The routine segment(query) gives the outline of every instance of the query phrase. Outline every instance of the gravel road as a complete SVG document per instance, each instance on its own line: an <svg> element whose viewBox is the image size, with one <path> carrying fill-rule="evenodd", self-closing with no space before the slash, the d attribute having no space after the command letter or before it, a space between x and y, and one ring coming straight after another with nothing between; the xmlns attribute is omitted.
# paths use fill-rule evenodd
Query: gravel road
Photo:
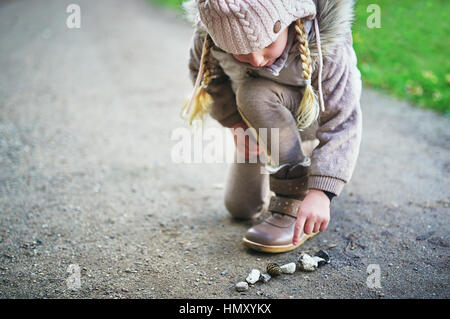
<svg viewBox="0 0 450 319"><path fill-rule="evenodd" d="M359 161L351 182L332 204L332 220L327 230L306 243L300 250L279 255L270 255L248 251L239 241L251 223L231 220L223 204L223 187L228 164L176 164L171 159L173 129L185 126L178 112L191 89L187 68L187 55L192 29L173 12L153 7L143 0L77 1L81 8L81 29L66 28L66 7L74 1L3 1L0 8L0 298L406 298L449 298L450 194L450 119L383 95L368 88L364 89L362 99L364 132ZM313 252L328 248L333 261L312 273L295 272L252 287L244 294L234 290L235 283L244 279L252 268L263 269L268 262L289 262L296 259L300 251ZM378 264L381 271L381 288L368 288L366 281L369 264ZM82 287L70 290L66 280L72 276L67 271L70 265L79 265ZM208 118L207 127L220 127ZM355 239L352 247L348 238Z"/></svg>

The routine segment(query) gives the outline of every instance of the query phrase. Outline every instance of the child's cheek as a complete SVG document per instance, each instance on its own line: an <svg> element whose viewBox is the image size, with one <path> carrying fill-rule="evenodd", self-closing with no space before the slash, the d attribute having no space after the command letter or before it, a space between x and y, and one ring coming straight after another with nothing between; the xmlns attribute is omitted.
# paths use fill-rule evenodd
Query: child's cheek
<svg viewBox="0 0 450 319"><path fill-rule="evenodd" d="M265 56L267 60L274 59L274 60L281 56L286 46L286 43L275 43L275 45L268 48L267 49Z"/></svg>

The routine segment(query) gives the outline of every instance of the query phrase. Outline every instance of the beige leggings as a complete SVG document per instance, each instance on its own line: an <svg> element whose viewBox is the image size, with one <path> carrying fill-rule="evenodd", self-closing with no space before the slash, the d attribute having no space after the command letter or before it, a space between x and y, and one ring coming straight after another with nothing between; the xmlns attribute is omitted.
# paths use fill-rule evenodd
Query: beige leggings
<svg viewBox="0 0 450 319"><path fill-rule="evenodd" d="M315 137L316 124L299 133L297 129L294 115L300 102L303 92L302 88L284 85L262 78L251 78L240 86L236 93L236 97L239 111L247 125L256 129L263 128L268 128L268 139L264 149L270 149L270 128L279 128L279 165L287 163L293 164L304 161L306 157L311 156L314 148L318 145L318 141ZM265 164L258 158L257 163L232 163L229 168L225 191L225 206L234 218L247 219L254 217L267 207L270 198L269 175L261 172L265 169ZM235 159L238 153L235 149Z"/></svg>

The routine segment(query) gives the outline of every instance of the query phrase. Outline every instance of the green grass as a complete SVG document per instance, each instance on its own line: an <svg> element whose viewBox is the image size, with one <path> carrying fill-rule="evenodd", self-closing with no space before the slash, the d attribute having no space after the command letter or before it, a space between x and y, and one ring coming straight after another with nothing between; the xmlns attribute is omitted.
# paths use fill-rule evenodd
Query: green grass
<svg viewBox="0 0 450 319"><path fill-rule="evenodd" d="M356 20L353 29L354 45L358 58L358 66L361 71L365 86L378 88L395 96L406 99L420 106L433 109L450 117L450 23L450 0L404 0L400 1L384 0L358 0L356 5L355 14ZM379 5L381 12L381 28L369 29L365 23L372 12L367 12L368 5L373 3ZM182 0L148 0L180 10Z"/></svg>
<svg viewBox="0 0 450 319"><path fill-rule="evenodd" d="M450 36L449 18L450 6L450 0L430 0L426 1L408 0L397 1L381 0L358 0L356 8L356 22L353 29L354 45L365 85L383 89L399 97L408 99L416 104L428 108L432 108L450 117L450 62L449 58ZM381 9L381 29L369 29L366 25L366 20L370 14L365 11L370 3L377 3Z"/></svg>
<svg viewBox="0 0 450 319"><path fill-rule="evenodd" d="M181 11L181 3L187 1L185 0L149 0L149 2L157 3L158 4L162 5L166 5L175 9Z"/></svg>

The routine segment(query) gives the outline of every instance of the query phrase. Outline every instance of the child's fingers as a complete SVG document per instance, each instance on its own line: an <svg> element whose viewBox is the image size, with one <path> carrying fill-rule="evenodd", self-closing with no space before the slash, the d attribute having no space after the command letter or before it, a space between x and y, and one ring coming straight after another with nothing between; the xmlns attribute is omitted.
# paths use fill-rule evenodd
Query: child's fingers
<svg viewBox="0 0 450 319"><path fill-rule="evenodd" d="M321 228L321 223L315 223L314 225L313 232L315 233L319 232L320 226Z"/></svg>
<svg viewBox="0 0 450 319"><path fill-rule="evenodd" d="M329 221L325 222L324 221L321 225L319 230L322 232L323 231L326 229L329 223Z"/></svg>
<svg viewBox="0 0 450 319"><path fill-rule="evenodd" d="M303 232L303 230L305 222L306 219L304 217L300 216L297 220L294 228L293 243L295 245L297 244L300 236Z"/></svg>
<svg viewBox="0 0 450 319"><path fill-rule="evenodd" d="M304 230L305 234L309 235L310 234L312 233L314 226L315 223L314 222L312 219L308 219L305 224Z"/></svg>

